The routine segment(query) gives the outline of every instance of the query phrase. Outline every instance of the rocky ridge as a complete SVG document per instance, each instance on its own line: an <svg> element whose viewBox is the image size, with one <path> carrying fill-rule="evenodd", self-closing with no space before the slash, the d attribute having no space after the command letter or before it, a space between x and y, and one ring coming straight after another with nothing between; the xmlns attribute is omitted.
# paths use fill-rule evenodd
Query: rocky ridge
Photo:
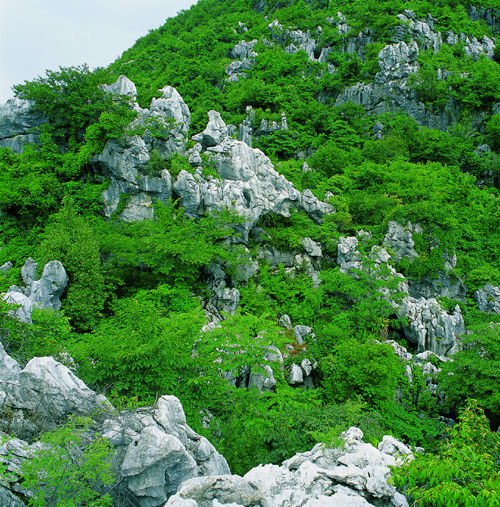
<svg viewBox="0 0 500 507"><path fill-rule="evenodd" d="M377 448L362 441L363 433L357 428L352 427L341 435L341 446L336 448L327 448L322 444L318 444L310 452L300 453L285 461L281 466L273 465L261 465L251 470L242 478L238 476L212 476L188 480L181 485L177 493L169 499L166 506L191 507L213 507L221 505L273 507L316 506L357 506L382 505L402 507L409 505L404 497L386 482L390 475L389 466L396 466L403 458L412 459L413 455L410 449L400 442L389 436L385 436Z"/></svg>

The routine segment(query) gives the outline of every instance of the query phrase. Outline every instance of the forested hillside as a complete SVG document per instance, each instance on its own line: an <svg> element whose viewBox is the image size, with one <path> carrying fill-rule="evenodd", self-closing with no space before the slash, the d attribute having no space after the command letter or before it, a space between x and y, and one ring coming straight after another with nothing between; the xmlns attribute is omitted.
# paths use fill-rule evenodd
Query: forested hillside
<svg viewBox="0 0 500 507"><path fill-rule="evenodd" d="M46 493L53 479L37 480L36 465L20 467L4 442L1 490L17 505L65 505L75 488L88 493L72 505L163 505L185 478L228 474L223 455L232 473L242 475L260 464L289 463L318 443L338 449L340 434L355 425L390 463L388 434L416 458L393 470L393 485L382 490L334 476L345 490L322 491L322 496L357 495L359 505L498 505L500 290L500 9L494 0L473 4L459 0L201 0L140 39L107 69L61 68L13 88L15 97L0 108L0 288L3 293L0 366L1 430L31 444L61 425L70 436L92 435L91 459L103 458L98 467L111 475L91 478L85 468L71 490ZM143 468L135 469L124 443L109 438L111 428L143 435L147 417L176 419L177 402L160 403L167 394L180 398L190 429L180 415L175 435L195 458L176 460L176 474L156 473L154 487L140 474L162 459L144 458ZM76 382L54 416L26 396L23 382L37 369L33 360L52 355L95 392L91 395ZM244 505L338 505L283 497L280 490ZM120 412L112 421L95 414L97 392ZM215 447L205 460L200 441L205 436ZM67 423L68 414L91 416L87 422ZM349 429L346 441L359 446L360 436ZM67 401L81 391L85 405ZM265 490L255 474L248 478ZM48 441L60 446L52 432Z"/></svg>

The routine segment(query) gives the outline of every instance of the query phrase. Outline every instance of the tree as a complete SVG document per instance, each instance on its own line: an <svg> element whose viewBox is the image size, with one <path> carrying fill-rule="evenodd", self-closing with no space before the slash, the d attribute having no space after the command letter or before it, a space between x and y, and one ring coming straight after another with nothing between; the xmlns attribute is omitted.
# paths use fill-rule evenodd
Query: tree
<svg viewBox="0 0 500 507"><path fill-rule="evenodd" d="M61 210L53 216L44 231L38 254L44 263L53 260L60 260L68 273L69 281L63 308L75 327L82 329L92 328L96 324L104 305L105 295L104 279L101 269L99 246L93 230L86 220L75 212L73 203L70 199L66 199Z"/></svg>
<svg viewBox="0 0 500 507"><path fill-rule="evenodd" d="M32 494L28 504L35 507L83 507L91 505L97 507L111 506L112 502L109 493L109 487L114 481L111 462L112 448L110 444L91 429L92 420L88 418L79 417L70 419L67 423L50 432L46 433L40 438L41 446L35 450L29 459L24 462L16 473L23 481L21 485Z"/></svg>
<svg viewBox="0 0 500 507"><path fill-rule="evenodd" d="M92 72L87 65L73 67L60 67L58 71L46 70L45 77L40 77L30 82L14 86L14 92L17 97L31 101L34 107L46 115L57 136L67 140L82 141L85 130L91 124L96 122L104 111L118 110L125 103L117 100L101 86L106 80L108 76L102 68Z"/></svg>
<svg viewBox="0 0 500 507"><path fill-rule="evenodd" d="M393 481L398 488L403 488L409 500L420 506L497 506L500 499L499 489L500 479L496 463L500 441L498 434L491 431L488 420L475 399L467 401L459 416L459 423L449 430L448 437L437 453L416 454L414 460L407 462L401 467L392 467Z"/></svg>

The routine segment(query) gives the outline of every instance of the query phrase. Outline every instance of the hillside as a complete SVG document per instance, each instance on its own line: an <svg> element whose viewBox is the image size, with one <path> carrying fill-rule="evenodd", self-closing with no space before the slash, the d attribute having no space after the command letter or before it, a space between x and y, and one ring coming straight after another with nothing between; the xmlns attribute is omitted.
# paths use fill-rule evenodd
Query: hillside
<svg viewBox="0 0 500 507"><path fill-rule="evenodd" d="M497 428L499 423L500 253L500 10L493 0L472 6L461 1L203 0L140 39L107 69L62 68L15 87L15 97L0 108L0 281L2 293L1 427L16 443L0 446L5 463L0 496L17 505L64 505L77 488L103 505L193 505L326 505L449 505L495 505L498 501ZM109 470L110 477L91 477L85 468L65 492L49 485L66 481L65 470L43 483L29 475L31 455L45 431L54 446L59 426L77 440L74 463L102 457L96 469ZM389 466L400 465L398 452L416 459L393 471L395 487L388 482ZM66 421L70 415L90 417L86 423Z"/></svg>

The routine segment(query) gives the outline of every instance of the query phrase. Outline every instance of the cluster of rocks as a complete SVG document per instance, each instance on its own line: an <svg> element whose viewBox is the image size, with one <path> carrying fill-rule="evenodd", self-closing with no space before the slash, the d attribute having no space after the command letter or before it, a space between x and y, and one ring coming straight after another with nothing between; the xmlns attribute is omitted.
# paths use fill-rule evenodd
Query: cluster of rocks
<svg viewBox="0 0 500 507"><path fill-rule="evenodd" d="M270 160L259 150L251 148L246 142L230 138L230 131L217 111L210 111L208 124L205 130L192 138L197 143L190 151L184 151L190 119L189 109L175 89L171 87L162 88L162 98L152 100L150 110L143 110L134 102L135 86L125 76L121 76L114 89L117 94L123 90L131 96L132 107L140 113L133 127L144 127L144 134L108 141L102 153L96 156L91 162L96 172L104 178L111 178L111 185L103 194L106 215L111 216L118 211L121 218L129 221L147 219L153 216L154 198L164 202L175 194L186 211L187 216L198 217L209 211L224 209L233 210L244 218L244 222L235 227L240 234L243 242L247 241L249 232L263 214L271 213L288 216L292 207L304 210L316 221L320 221L325 214L333 213L334 209L329 205L320 201L308 190L301 193L288 181L275 170ZM178 152L187 156L193 171L181 170L175 183L166 169L152 175L144 174L152 149L156 149L166 158ZM147 129L148 123L152 119L164 129L162 139L153 138ZM216 171L219 177L204 176L202 169L204 153Z"/></svg>
<svg viewBox="0 0 500 507"><path fill-rule="evenodd" d="M240 233L242 243L247 241L251 230L263 215L270 213L288 217L292 208L303 210L315 221L320 222L324 215L334 213L334 209L329 205L320 201L308 190L300 192L287 180L275 170L269 158L259 150L252 148L245 142L229 138L226 127L218 112L210 111L207 128L193 139L199 142L191 151L190 158L195 153L204 153L218 174L218 178L209 177L205 178L199 166L194 173L182 170L173 186L182 206L186 209L187 216L198 217L209 211L224 209L233 210L245 220L241 223L235 225L236 232Z"/></svg>
<svg viewBox="0 0 500 507"><path fill-rule="evenodd" d="M173 396L162 396L153 407L118 412L103 395L99 395L90 389L67 368L50 357L32 359L24 369L0 347L0 429L13 437L0 445L0 455L9 472L14 472L40 448L40 443L35 441L39 434L65 422L68 415L90 416L93 421L88 438L105 437L113 447L112 464L116 479L112 494L119 505L131 504L143 507L162 506L184 480L210 475L223 475L231 473L226 461L205 438L197 434L187 425L183 409L178 399ZM30 498L31 492L24 489L22 484L14 481L0 490L0 504L19 506L26 504L19 498Z"/></svg>
<svg viewBox="0 0 500 507"><path fill-rule="evenodd" d="M273 465L257 466L243 476L212 476L188 480L181 484L176 494L170 498L166 505L180 507L200 507L225 505L271 507L290 507L300 505L305 507L334 506L354 506L385 505L399 507L404 507L408 505L406 498L396 491L395 487L387 482L390 476L390 466L397 466L404 459L414 459L410 448L390 436L385 436L377 448L362 441L363 434L360 429L352 427L341 435L342 445L336 448L327 448L322 444L318 444L310 452L300 453L285 461L281 466Z"/></svg>
<svg viewBox="0 0 500 507"><path fill-rule="evenodd" d="M261 120L259 125L256 125L255 112L251 106L247 106L246 111L246 117L240 125L237 131L237 139L246 142L251 148L252 146L253 138L269 135L277 131L284 130L288 130L288 121L284 112L281 113L281 120L279 123L275 121L269 121L265 119Z"/></svg>
<svg viewBox="0 0 500 507"><path fill-rule="evenodd" d="M121 504L129 503L143 507L175 506L236 505L246 506L337 505L383 505L406 506L406 500L388 482L391 466L397 465L402 457L412 458L412 453L405 445L386 435L377 448L362 442L363 433L355 427L342 434L343 445L332 450L318 445L308 452L295 455L281 465L261 465L251 470L243 477L231 475L226 461L205 438L197 434L187 425L183 409L178 399L173 396L162 396L153 407L118 412L103 395L98 395L90 389L67 368L52 358L33 358L23 370L0 346L0 371L1 429L11 436L0 445L0 455L7 470L15 475L0 488L1 505L23 506L32 494L15 476L21 466L43 447L36 439L39 434L63 422L68 414L92 417L92 424L83 442L84 446L94 438L103 437L112 445L112 467L117 482L110 491L115 501Z"/></svg>
<svg viewBox="0 0 500 507"><path fill-rule="evenodd" d="M412 233L420 230L418 226L409 224L405 227L392 221L384 242L386 248L374 245L371 250L370 254L365 258L358 249L359 237L340 237L337 261L342 271L356 277L356 271L372 273L377 278L394 278L399 279L398 289L404 296L400 302L391 301L400 318L405 319L406 323L403 327L405 338L410 342L416 345L418 353L428 350L442 356L455 353L459 348L459 337L465 333L465 327L460 307L456 305L453 313L448 312L442 308L436 298L446 294L451 294L457 284L462 287L464 283L459 280L455 285L454 278L443 272L441 279L444 283L443 287L436 286L436 292L433 292L433 283L425 283L413 285L411 293L408 283L404 277L394 269L390 262L392 256L385 248L393 252L395 261L405 257L411 260L417 256L414 246ZM420 286L423 291L424 295L418 292Z"/></svg>
<svg viewBox="0 0 500 507"><path fill-rule="evenodd" d="M494 286L490 284L486 284L481 290L475 291L474 296L478 306L478 309L483 312L500 314L500 286Z"/></svg>
<svg viewBox="0 0 500 507"><path fill-rule="evenodd" d="M243 40L241 41L234 46L230 52L229 56L235 59L226 67L225 71L228 76L226 79L227 82L237 82L241 79L246 77L245 71L251 70L255 63L255 60L258 55L258 53L254 51L254 47L258 40L247 41Z"/></svg>
<svg viewBox="0 0 500 507"><path fill-rule="evenodd" d="M336 105L352 102L363 106L369 114L382 114L389 111L403 110L415 119L419 124L432 128L447 130L450 125L460 119L460 109L458 103L452 100L445 107L431 111L418 97L414 89L408 82L409 75L416 73L419 67L417 61L420 49L431 49L436 53L443 44L453 45L462 44L465 53L476 60L483 54L492 60L494 53L495 41L486 36L480 41L463 33L457 34L450 30L445 35L444 42L441 33L434 30L435 19L430 15L420 21L412 10L406 10L397 17L404 24L395 27L391 42L380 51L378 56L380 71L376 74L374 83L359 83L344 90L336 99ZM437 75L437 79L447 79L451 72L439 69ZM481 114L475 112L471 121L477 126L483 119ZM412 41L408 45L404 38L408 38Z"/></svg>
<svg viewBox="0 0 500 507"><path fill-rule="evenodd" d="M411 354L405 347L393 340L386 340L384 343L392 346L396 355L397 355L405 367L405 375L410 384L414 383L416 379L415 376L420 374L423 378L425 388L439 403L443 402L445 397L444 392L438 389L438 376L441 371L439 365L452 359L445 356L439 356L430 351L426 351L415 354ZM398 387L396 394L396 399L404 400L404 395ZM419 391L415 395L420 396Z"/></svg>
<svg viewBox="0 0 500 507"><path fill-rule="evenodd" d="M139 114L137 118L130 126L141 134L127 136L121 139L108 141L102 152L93 158L90 163L97 175L104 179L110 179L110 186L103 192L105 216L109 217L118 212L123 220L130 221L148 219L154 215L153 206L155 199L164 202L172 197L172 177L166 169L160 171L148 170L152 150L158 151L161 156L167 158L176 153L184 154L190 123L190 111L182 98L174 88L168 86L159 91L163 94L158 98L153 98L149 110L140 108L136 101L137 91L134 83L124 76L120 76L117 82L107 88L113 94L129 97L131 108ZM152 136L151 127L160 132L161 136Z"/></svg>
<svg viewBox="0 0 500 507"><path fill-rule="evenodd" d="M22 268L21 272L25 287L10 286L8 292L3 295L3 300L9 304L20 305L13 312L20 322L28 323L32 322L31 315L34 308L58 310L61 306L60 296L63 294L68 282L68 277L62 263L56 260L48 262L44 267L41 278L35 281L38 265L33 259L28 258Z"/></svg>

